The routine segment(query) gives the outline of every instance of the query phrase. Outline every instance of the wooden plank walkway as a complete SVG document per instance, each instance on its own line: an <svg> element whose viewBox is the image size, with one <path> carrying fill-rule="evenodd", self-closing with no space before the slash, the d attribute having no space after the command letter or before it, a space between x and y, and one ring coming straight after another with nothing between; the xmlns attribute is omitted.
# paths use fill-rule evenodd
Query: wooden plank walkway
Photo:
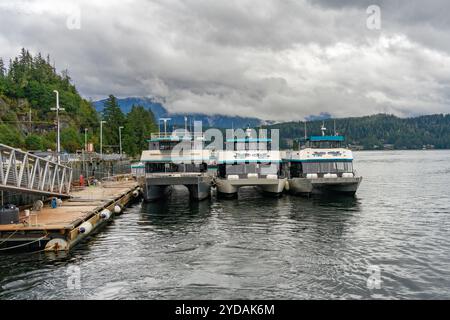
<svg viewBox="0 0 450 320"><path fill-rule="evenodd" d="M46 242L56 238L61 238L67 241L68 247L72 247L74 243L79 241L78 236L82 236L78 230L79 225L87 221L92 224L94 230L100 223L100 212L105 209L111 210L113 216L114 206L119 205L123 207L133 198L132 193L139 189L140 184L133 179L122 179L119 181L112 181L104 182L99 186L93 186L71 192L72 199L64 200L62 205L54 209L47 203L41 211L31 211L29 217L26 217L24 211L20 212L20 223L16 224L0 225L0 243L5 244L8 242L19 242L40 237L45 237Z"/></svg>

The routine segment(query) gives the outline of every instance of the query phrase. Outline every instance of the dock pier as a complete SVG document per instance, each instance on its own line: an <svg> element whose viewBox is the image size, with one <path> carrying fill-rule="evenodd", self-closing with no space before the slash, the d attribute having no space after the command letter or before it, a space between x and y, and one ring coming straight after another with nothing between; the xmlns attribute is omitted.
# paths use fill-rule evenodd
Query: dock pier
<svg viewBox="0 0 450 320"><path fill-rule="evenodd" d="M108 181L104 181L95 186L91 186L71 191L69 199L63 200L61 204L55 208L46 205L39 211L20 210L20 223L0 225L0 253L15 250L67 251L71 249L81 241L104 226L116 215L121 213L126 206L142 194L142 184L131 176L114 177Z"/></svg>

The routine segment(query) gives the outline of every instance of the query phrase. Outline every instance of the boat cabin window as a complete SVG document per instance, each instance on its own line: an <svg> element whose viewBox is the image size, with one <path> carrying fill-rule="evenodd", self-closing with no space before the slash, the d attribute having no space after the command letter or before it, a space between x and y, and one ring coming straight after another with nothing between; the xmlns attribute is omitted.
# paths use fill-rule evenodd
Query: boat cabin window
<svg viewBox="0 0 450 320"><path fill-rule="evenodd" d="M146 163L146 173L156 173L173 172L177 172L177 167L175 164L169 163Z"/></svg>
<svg viewBox="0 0 450 320"><path fill-rule="evenodd" d="M205 163L198 164L188 163L184 164L166 163L146 163L146 173L169 173L174 172L172 173L181 172L207 172L207 164Z"/></svg>
<svg viewBox="0 0 450 320"><path fill-rule="evenodd" d="M271 142L269 141L235 141L231 142L227 142L227 143L231 148L231 150L244 150L248 151L253 150L271 150L272 146Z"/></svg>
<svg viewBox="0 0 450 320"><path fill-rule="evenodd" d="M342 142L340 141L308 141L306 145L306 147L313 148L324 149L341 148L342 146Z"/></svg>
<svg viewBox="0 0 450 320"><path fill-rule="evenodd" d="M309 173L336 173L353 172L353 167L352 162L306 162L302 164L303 172L304 173L308 174Z"/></svg>
<svg viewBox="0 0 450 320"><path fill-rule="evenodd" d="M277 163L240 163L238 164L220 164L218 167L218 173L219 177L225 177L228 175L237 175L242 176L246 175L250 173L255 173L261 175L276 174L280 174L280 165Z"/></svg>
<svg viewBox="0 0 450 320"><path fill-rule="evenodd" d="M178 141L172 141L170 142L165 142L161 143L160 141L159 145L159 150L171 150L180 142Z"/></svg>
<svg viewBox="0 0 450 320"><path fill-rule="evenodd" d="M293 177L299 177L301 176L303 172L302 171L302 163L300 162L292 162L290 166L290 176Z"/></svg>

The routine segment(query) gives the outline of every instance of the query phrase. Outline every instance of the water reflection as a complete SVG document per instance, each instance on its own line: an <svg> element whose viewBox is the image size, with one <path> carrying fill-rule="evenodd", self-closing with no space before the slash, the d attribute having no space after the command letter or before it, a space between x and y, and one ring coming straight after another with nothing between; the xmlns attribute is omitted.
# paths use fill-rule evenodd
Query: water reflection
<svg viewBox="0 0 450 320"><path fill-rule="evenodd" d="M450 209L450 194L438 190L446 190L448 176L442 174L450 171L449 152L395 152L390 153L356 153L358 170L365 178L356 197L317 197L305 198L286 195L279 198L265 197L252 188L241 188L238 199L218 199L213 195L211 199L199 202L191 202L186 188L177 188L166 201L134 204L102 231L78 246L71 253L2 254L0 268L0 299L106 298L111 299L218 299L337 298L450 298L450 276L448 213ZM67 268L74 265L79 266L82 273L82 291L75 291L67 289ZM368 268L371 264L381 268L382 286L379 290L370 290L367 286ZM414 156L418 161L407 161Z"/></svg>

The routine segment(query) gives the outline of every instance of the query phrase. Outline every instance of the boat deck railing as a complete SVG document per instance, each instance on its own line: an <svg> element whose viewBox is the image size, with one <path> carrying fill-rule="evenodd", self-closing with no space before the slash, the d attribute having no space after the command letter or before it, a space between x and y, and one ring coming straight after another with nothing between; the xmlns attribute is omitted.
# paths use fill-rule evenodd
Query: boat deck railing
<svg viewBox="0 0 450 320"><path fill-rule="evenodd" d="M226 176L226 178L232 177L234 178L245 179L266 179L269 177L267 176L272 176L276 175L278 178L282 178L285 176L274 173L260 174L262 173L227 173Z"/></svg>
<svg viewBox="0 0 450 320"><path fill-rule="evenodd" d="M154 141L161 140L161 141L168 140L172 141L185 140L190 140L199 139L204 137L203 133L188 133L190 132L184 133L171 132L163 133L165 132L159 133L152 133L150 137L151 140L156 140Z"/></svg>
<svg viewBox="0 0 450 320"><path fill-rule="evenodd" d="M157 177L194 177L199 176L206 175L209 173L207 172L162 172L156 173L147 173L144 175L148 178Z"/></svg>
<svg viewBox="0 0 450 320"><path fill-rule="evenodd" d="M326 176L324 175L331 174L336 175L336 177L340 178L344 177L344 174L353 174L354 177L358 176L355 169L353 172L329 172L311 173L302 173L298 176L301 178L307 178L308 176L308 174L313 174L317 175L317 178L323 178Z"/></svg>

